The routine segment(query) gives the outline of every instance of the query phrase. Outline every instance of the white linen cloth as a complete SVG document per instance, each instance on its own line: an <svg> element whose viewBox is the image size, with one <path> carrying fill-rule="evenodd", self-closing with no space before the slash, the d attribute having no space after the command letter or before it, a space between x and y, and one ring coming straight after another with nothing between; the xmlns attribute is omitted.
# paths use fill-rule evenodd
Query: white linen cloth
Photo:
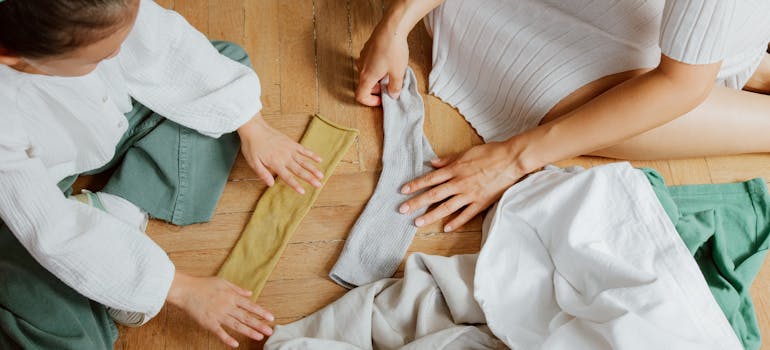
<svg viewBox="0 0 770 350"><path fill-rule="evenodd" d="M415 254L408 259L404 279L386 279L354 289L336 302L305 318L289 325L278 326L264 349L493 349L497 348L570 350L579 349L742 349L741 344L713 297L695 262L666 215L644 174L627 163L615 163L586 170L567 171L551 168L535 174L509 189L490 213L484 223L485 240L480 254L444 257Z"/></svg>

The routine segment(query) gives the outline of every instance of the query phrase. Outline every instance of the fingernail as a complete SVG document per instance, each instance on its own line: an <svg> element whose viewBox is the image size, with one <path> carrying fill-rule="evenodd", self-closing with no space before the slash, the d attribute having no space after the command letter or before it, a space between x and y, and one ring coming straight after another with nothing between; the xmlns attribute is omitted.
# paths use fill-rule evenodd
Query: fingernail
<svg viewBox="0 0 770 350"><path fill-rule="evenodd" d="M271 314L269 314L267 318L267 320L271 322L275 320L273 315Z"/></svg>
<svg viewBox="0 0 770 350"><path fill-rule="evenodd" d="M402 187L401 192L403 194L408 194L410 190L410 186L406 185Z"/></svg>
<svg viewBox="0 0 770 350"><path fill-rule="evenodd" d="M300 188L298 192L299 192L299 193L304 195L305 194L305 190L302 188Z"/></svg>
<svg viewBox="0 0 770 350"><path fill-rule="evenodd" d="M440 158L435 158L431 160L432 163L436 163L440 162Z"/></svg>
<svg viewBox="0 0 770 350"><path fill-rule="evenodd" d="M418 219L415 221L415 225L418 227L422 227L424 223L424 220L422 219Z"/></svg>
<svg viewBox="0 0 770 350"><path fill-rule="evenodd" d="M322 186L321 182L317 181L315 181L314 180L313 185L316 187L320 188Z"/></svg>
<svg viewBox="0 0 770 350"><path fill-rule="evenodd" d="M453 228L449 225L446 225L444 228L444 232L448 232L452 231Z"/></svg>
<svg viewBox="0 0 770 350"><path fill-rule="evenodd" d="M232 341L231 344L232 347L238 347L239 345L240 344L236 341Z"/></svg>
<svg viewBox="0 0 770 350"><path fill-rule="evenodd" d="M410 207L406 204L404 204L400 206L399 211L402 214L404 214L408 212L409 208Z"/></svg>

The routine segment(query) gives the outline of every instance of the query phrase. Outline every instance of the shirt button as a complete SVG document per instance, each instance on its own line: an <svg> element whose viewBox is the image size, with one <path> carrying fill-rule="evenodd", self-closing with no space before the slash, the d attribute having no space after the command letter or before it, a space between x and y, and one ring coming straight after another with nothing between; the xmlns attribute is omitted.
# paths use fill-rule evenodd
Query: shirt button
<svg viewBox="0 0 770 350"><path fill-rule="evenodd" d="M109 100L109 96L108 95L104 95L102 99L102 102L105 103Z"/></svg>

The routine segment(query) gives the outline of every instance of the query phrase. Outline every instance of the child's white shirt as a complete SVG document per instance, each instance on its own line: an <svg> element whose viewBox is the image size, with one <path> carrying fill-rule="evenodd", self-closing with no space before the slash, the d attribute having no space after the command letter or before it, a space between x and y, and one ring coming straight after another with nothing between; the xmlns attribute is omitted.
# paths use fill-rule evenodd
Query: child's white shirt
<svg viewBox="0 0 770 350"><path fill-rule="evenodd" d="M261 110L259 80L254 71L219 54L204 35L197 31L178 14L162 8L150 0L142 0L135 26L115 58L102 62L94 72L82 77L66 78L21 73L0 64L0 218L39 263L72 288L89 298L110 307L155 315L164 304L175 270L166 253L145 234L94 208L65 198L56 184L65 177L98 168L112 159L117 144L129 125L123 114L131 110L131 97L168 119L213 137L234 131Z"/></svg>

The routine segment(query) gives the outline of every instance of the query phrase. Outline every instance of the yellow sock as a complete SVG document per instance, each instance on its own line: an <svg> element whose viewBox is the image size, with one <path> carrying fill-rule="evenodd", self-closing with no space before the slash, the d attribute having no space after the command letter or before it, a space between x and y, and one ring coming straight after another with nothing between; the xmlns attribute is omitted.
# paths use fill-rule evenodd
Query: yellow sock
<svg viewBox="0 0 770 350"><path fill-rule="evenodd" d="M305 184L306 194L301 196L283 182L279 181L265 192L258 202L253 215L235 246L219 271L218 275L242 287L253 291L252 300L257 298L294 232L319 195L322 189ZM300 143L317 154L323 159L318 168L324 173L323 186L328 181L336 166L352 144L359 131L355 129L341 127L317 115L311 121Z"/></svg>

